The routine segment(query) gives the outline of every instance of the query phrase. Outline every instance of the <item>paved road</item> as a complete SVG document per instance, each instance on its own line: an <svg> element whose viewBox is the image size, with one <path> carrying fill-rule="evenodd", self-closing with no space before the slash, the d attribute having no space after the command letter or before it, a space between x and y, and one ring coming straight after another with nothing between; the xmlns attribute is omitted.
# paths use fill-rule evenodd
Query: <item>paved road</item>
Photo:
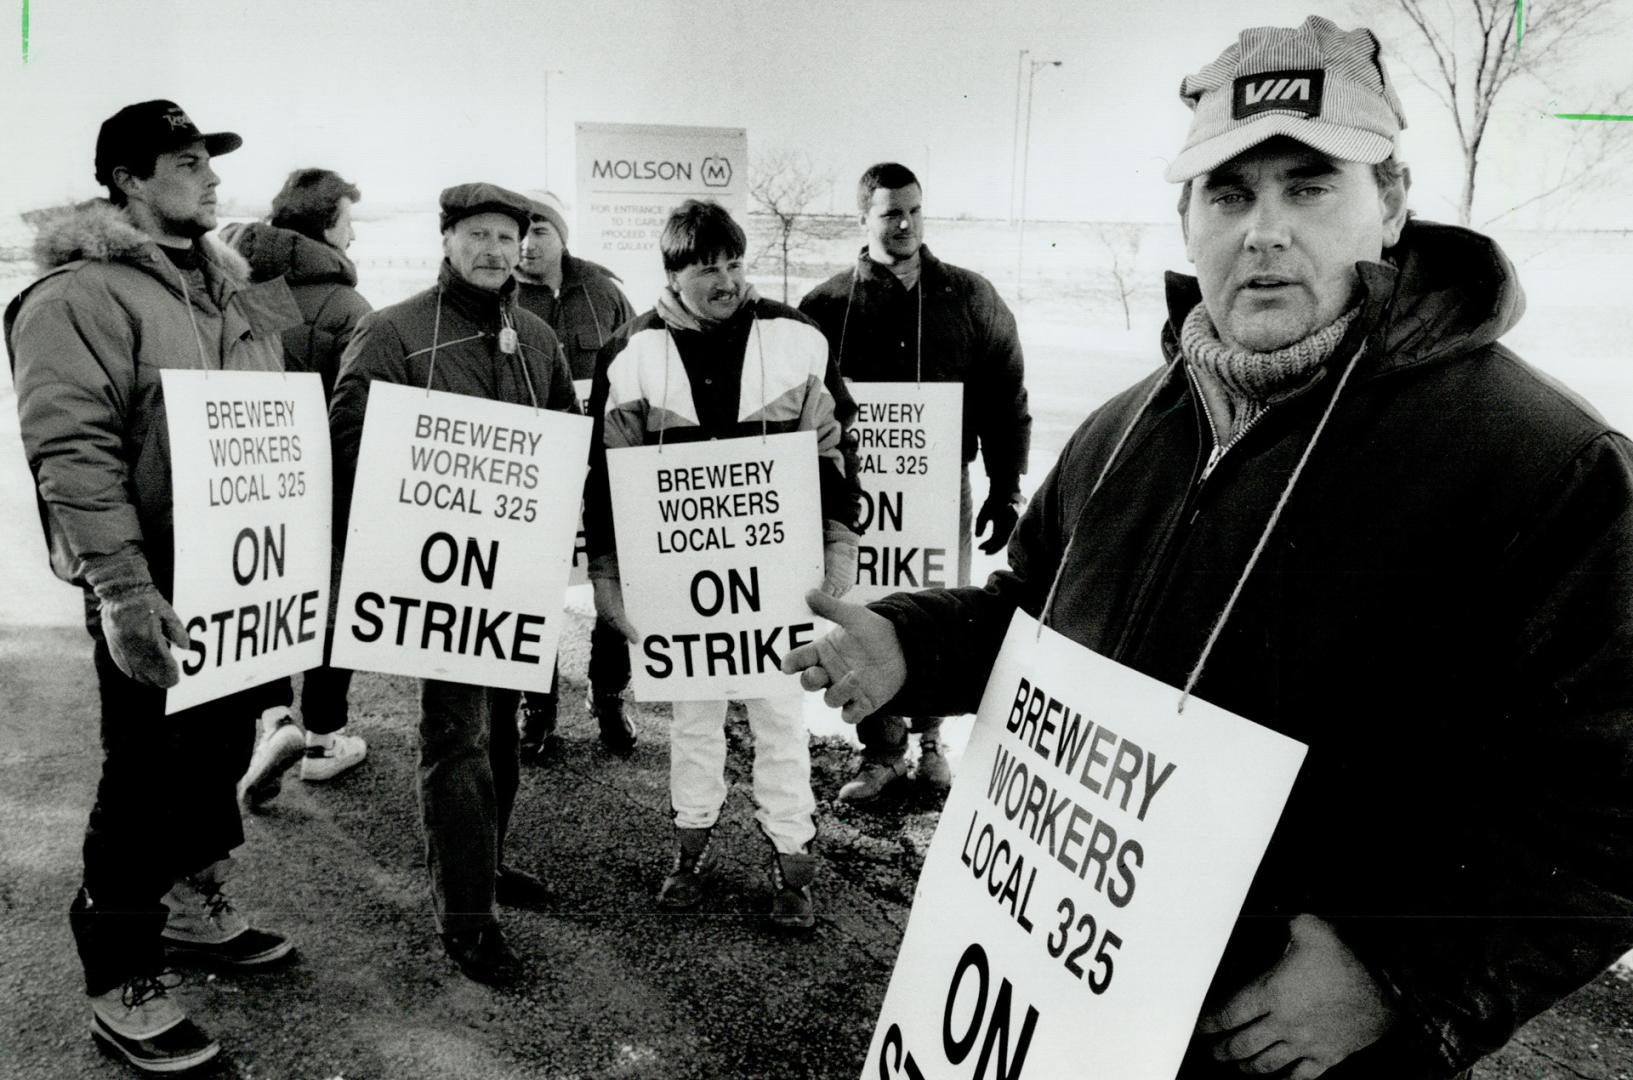
<svg viewBox="0 0 1633 1080"><path fill-rule="evenodd" d="M734 719L729 808L719 834L726 865L722 890L698 915L657 914L650 899L668 864L667 748L652 713L641 714L643 744L628 763L603 754L571 690L582 693L582 645L565 659L567 747L560 762L525 774L510 852L513 861L541 872L559 893L553 912L510 914L508 931L533 968L523 986L497 993L464 980L440 954L427 910L411 778L413 697L407 680L362 675L353 689L354 724L371 742L370 759L354 773L323 788L292 781L268 814L248 820L238 894L265 924L289 931L301 945L297 965L253 978L192 979L178 995L225 1044L217 1076L293 1080L577 1078L856 1078L905 920L914 878L936 818L930 802L912 794L875 816L834 809L830 799L845 776L847 747L823 738L814 752L824 866L818 880L822 919L814 938L788 943L763 927L765 849L750 820L746 726ZM97 769L93 684L83 632L68 628L0 628L0 1075L20 1080L126 1076L92 1046L63 910L77 883L78 844ZM1633 1076L1633 983L1610 974L1525 1030L1520 1041L1477 1074L1482 1080L1555 1077L1625 1080Z"/></svg>

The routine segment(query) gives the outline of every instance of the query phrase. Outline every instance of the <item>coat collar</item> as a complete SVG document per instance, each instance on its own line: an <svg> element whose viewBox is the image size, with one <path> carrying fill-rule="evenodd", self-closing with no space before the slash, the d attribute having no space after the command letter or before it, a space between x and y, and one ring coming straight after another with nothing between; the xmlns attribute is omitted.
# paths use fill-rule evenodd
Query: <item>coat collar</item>
<svg viewBox="0 0 1633 1080"><path fill-rule="evenodd" d="M480 325L494 327L500 325L506 312L513 318L517 285L515 278L508 278L498 291L483 289L468 282L455 271L445 257L439 271L438 282L449 305Z"/></svg>

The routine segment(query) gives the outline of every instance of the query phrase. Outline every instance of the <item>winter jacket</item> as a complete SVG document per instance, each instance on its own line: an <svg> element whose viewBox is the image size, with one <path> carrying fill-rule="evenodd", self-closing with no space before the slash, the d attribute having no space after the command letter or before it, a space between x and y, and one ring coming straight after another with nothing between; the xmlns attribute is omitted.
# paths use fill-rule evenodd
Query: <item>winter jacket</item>
<svg viewBox="0 0 1633 1080"><path fill-rule="evenodd" d="M281 370L281 332L300 318L283 282L249 285L244 261L208 236L201 243L203 289L192 283L124 211L99 198L46 216L37 237L34 256L43 275L9 303L3 325L14 372L21 433L34 479L53 569L63 580L79 580L81 559L137 544L151 561L168 567L173 553L170 451L160 369Z"/></svg>
<svg viewBox="0 0 1633 1080"><path fill-rule="evenodd" d="M551 326L563 348L573 380L593 378L597 354L635 313L619 286L620 280L612 271L594 262L574 257L564 250L562 256L562 281L559 294L546 286L517 280L517 299L522 307L538 315Z"/></svg>
<svg viewBox="0 0 1633 1080"><path fill-rule="evenodd" d="M605 455L607 449L654 444L661 438L672 443L810 430L816 432L822 517L859 533L859 494L854 447L844 436L857 408L842 384L819 329L790 306L757 298L724 322L699 332L669 329L653 310L641 315L600 353L589 407L596 424L585 504L586 543L592 576L615 576L614 542Z"/></svg>
<svg viewBox="0 0 1633 1080"><path fill-rule="evenodd" d="M801 300L799 310L817 322L829 340L831 354L843 377L855 381L930 381L963 383L962 461L973 461L979 444L992 495L1018 497L1020 475L1026 472L1031 430L1022 353L1014 318L992 284L982 275L938 260L926 246L920 248L921 270L917 292L906 290L890 270L873 262L863 250L854 266L816 287ZM922 349L918 345L922 313Z"/></svg>
<svg viewBox="0 0 1633 1080"><path fill-rule="evenodd" d="M1512 267L1493 242L1465 230L1412 221L1388 265L1362 263L1363 310L1317 386L1268 412L1199 480L1213 440L1177 351L1176 330L1201 297L1194 279L1170 275L1165 368L1110 401L1081 424L1029 506L1009 544L1010 567L979 588L891 596L874 606L896 624L912 673L893 710L972 712L1014 607L1039 615L1052 581L1060 583L1047 623L1075 641L1175 687L1184 686L1336 389L1343 367L1364 348L1196 682L1194 694L1309 745L1307 759L1251 889L1213 988L1224 996L1273 964L1286 940L1285 919L1302 911L1326 918L1397 999L1406 1021L1328 1077L1447 1077L1503 1044L1515 1029L1633 948L1633 448L1590 408L1497 342L1524 308Z"/></svg>
<svg viewBox="0 0 1633 1080"><path fill-rule="evenodd" d="M291 371L316 371L321 377L326 398L332 394L340 359L360 319L371 307L356 290L357 274L353 264L343 251L294 231L262 223L231 224L223 229L220 236L248 261L253 282L263 282L282 277L300 309L303 325L286 330L283 337L285 367Z"/></svg>
<svg viewBox="0 0 1633 1080"><path fill-rule="evenodd" d="M330 422L335 468L337 542L344 536L369 387L375 380L575 413L580 411L567 370L560 361L558 342L548 325L516 304L513 279L496 293L467 283L443 260L437 284L405 300L364 316L345 352L330 405ZM514 327L519 342L515 354L500 352L499 334L506 322Z"/></svg>

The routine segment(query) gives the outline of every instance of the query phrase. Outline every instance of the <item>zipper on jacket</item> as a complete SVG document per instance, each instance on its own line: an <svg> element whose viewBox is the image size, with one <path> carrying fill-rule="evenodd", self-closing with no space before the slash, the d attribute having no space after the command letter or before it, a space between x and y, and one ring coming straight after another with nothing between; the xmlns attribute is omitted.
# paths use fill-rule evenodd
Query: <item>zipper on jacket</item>
<svg viewBox="0 0 1633 1080"><path fill-rule="evenodd" d="M1191 369L1187 365L1185 372L1193 393L1199 402L1213 447L1194 483L1197 488L1206 482L1225 454L1242 440L1269 412L1270 408L1266 407L1249 420L1239 431L1222 444L1218 441L1217 430L1206 397L1202 392Z"/></svg>

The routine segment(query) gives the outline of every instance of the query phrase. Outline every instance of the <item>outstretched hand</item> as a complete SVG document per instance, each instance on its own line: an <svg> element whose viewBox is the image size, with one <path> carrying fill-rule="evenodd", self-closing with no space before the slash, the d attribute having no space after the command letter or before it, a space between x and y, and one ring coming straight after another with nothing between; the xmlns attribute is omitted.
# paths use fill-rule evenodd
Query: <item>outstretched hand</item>
<svg viewBox="0 0 1633 1080"><path fill-rule="evenodd" d="M1326 921L1304 913L1291 920L1289 945L1272 969L1237 992L1218 1009L1198 1019L1197 1033L1210 1039L1213 1059L1233 1065L1240 1072L1260 1075L1272 1073L1296 1080L1313 1080L1352 1054L1381 1038L1397 1019L1397 1009L1382 987Z"/></svg>
<svg viewBox="0 0 1633 1080"><path fill-rule="evenodd" d="M825 690L824 701L829 707L841 708L844 722L855 724L888 703L907 681L906 661L893 623L862 605L835 599L816 589L805 596L812 612L835 623L835 628L815 642L793 649L782 659L781 670L788 674L799 673L802 686L808 691Z"/></svg>

